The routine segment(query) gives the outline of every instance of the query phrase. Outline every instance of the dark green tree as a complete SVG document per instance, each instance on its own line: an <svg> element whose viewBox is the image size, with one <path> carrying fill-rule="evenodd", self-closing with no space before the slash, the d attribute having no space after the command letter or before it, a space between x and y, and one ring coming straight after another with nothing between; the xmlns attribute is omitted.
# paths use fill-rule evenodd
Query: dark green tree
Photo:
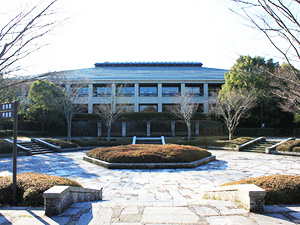
<svg viewBox="0 0 300 225"><path fill-rule="evenodd" d="M27 98L28 98L27 113L30 119L37 121L41 124L41 129L44 133L45 124L53 122L57 120L59 116L59 109L55 101L56 97L56 93L59 91L57 86L51 82L45 79L43 80L38 80L32 83L30 87L29 92Z"/></svg>
<svg viewBox="0 0 300 225"><path fill-rule="evenodd" d="M223 90L229 91L233 88L245 89L245 90L249 91L254 88L258 90L259 95L257 99L257 106L253 108L250 112L250 116L240 124L247 126L256 127L260 125L262 126L265 125L269 127L283 127L287 125L287 124L291 125L293 120L293 115L289 113L282 111L279 106L282 100L276 97L272 94L273 90L272 81L274 79L272 75L280 66L271 59L266 60L262 57L240 56L229 72L225 74L225 83L222 87Z"/></svg>

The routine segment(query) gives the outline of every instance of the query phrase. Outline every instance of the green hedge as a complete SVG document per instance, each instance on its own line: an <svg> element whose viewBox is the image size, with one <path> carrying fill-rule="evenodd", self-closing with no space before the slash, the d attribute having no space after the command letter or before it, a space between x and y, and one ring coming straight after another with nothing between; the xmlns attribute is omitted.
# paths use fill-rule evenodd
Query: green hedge
<svg viewBox="0 0 300 225"><path fill-rule="evenodd" d="M179 118L170 113L166 112L132 112L130 113L124 113L120 116L119 120L135 120L133 121L139 120L160 119L175 120ZM81 114L77 114L74 116L74 120L90 120L88 119L95 120L101 120L101 117L97 114L91 114L83 113ZM192 119L195 120L200 120L207 119L207 115L203 113L195 113Z"/></svg>
<svg viewBox="0 0 300 225"><path fill-rule="evenodd" d="M98 138L94 138L90 139L73 139L72 142L80 146L80 147L95 146L111 146L124 145L131 144L132 142L132 138L110 139L112 140L108 141L106 139Z"/></svg>
<svg viewBox="0 0 300 225"><path fill-rule="evenodd" d="M201 146L206 146L225 147L233 147L233 148L237 146L245 143L254 139L255 138L249 137L242 137L236 138L232 140L228 140L228 137L226 136L210 136L208 137L203 137L191 138L193 139L189 141L185 138L175 137L176 138L166 139L167 144L168 143L171 143L184 145Z"/></svg>
<svg viewBox="0 0 300 225"><path fill-rule="evenodd" d="M236 128L234 135L239 136L256 136L254 137L262 136L266 136L270 137L277 136L286 136L293 135L293 129L287 128L248 128Z"/></svg>

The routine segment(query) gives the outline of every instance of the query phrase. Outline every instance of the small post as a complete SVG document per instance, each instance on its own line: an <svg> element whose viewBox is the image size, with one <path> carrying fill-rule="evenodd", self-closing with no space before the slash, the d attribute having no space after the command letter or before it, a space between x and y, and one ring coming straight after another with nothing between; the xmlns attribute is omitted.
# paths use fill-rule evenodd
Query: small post
<svg viewBox="0 0 300 225"><path fill-rule="evenodd" d="M147 137L150 137L151 135L151 125L150 121L147 121Z"/></svg>
<svg viewBox="0 0 300 225"><path fill-rule="evenodd" d="M14 123L13 136L14 141L13 146L13 205L17 206L16 197L16 192L17 186L16 188L17 178L17 138L18 120L18 101L14 101L13 106Z"/></svg>
<svg viewBox="0 0 300 225"><path fill-rule="evenodd" d="M122 137L126 137L126 121L122 121Z"/></svg>
<svg viewBox="0 0 300 225"><path fill-rule="evenodd" d="M97 124L97 137L101 137L102 135L102 125L101 121L98 121Z"/></svg>
<svg viewBox="0 0 300 225"><path fill-rule="evenodd" d="M175 137L175 122L173 119L171 122L171 136L174 137Z"/></svg>

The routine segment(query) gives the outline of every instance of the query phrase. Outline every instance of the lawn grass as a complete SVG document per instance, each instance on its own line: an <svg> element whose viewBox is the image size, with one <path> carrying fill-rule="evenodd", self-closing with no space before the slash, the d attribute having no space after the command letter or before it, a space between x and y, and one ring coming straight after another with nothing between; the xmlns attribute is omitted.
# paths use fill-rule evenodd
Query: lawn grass
<svg viewBox="0 0 300 225"><path fill-rule="evenodd" d="M288 141L279 145L279 147L278 145L276 149L277 151L292 152L300 152L300 140L292 140Z"/></svg>
<svg viewBox="0 0 300 225"><path fill-rule="evenodd" d="M239 137L229 141L227 136L210 136L208 137L196 137L189 141L186 140L186 138L177 137L169 139L166 139L166 142L169 143L186 145L199 146L207 147L208 146L223 147L227 147L234 148L239 145L243 144L254 139L255 138L249 137Z"/></svg>
<svg viewBox="0 0 300 225"><path fill-rule="evenodd" d="M87 152L87 156L108 162L113 163L172 163L191 162L195 161L211 156L211 153L201 148L190 146L170 144L162 145L136 144L134 145L127 145L119 146L104 148L99 148L93 149Z"/></svg>
<svg viewBox="0 0 300 225"><path fill-rule="evenodd" d="M232 182L221 185L224 186L229 185L246 184L254 184L258 186L266 191L265 204L300 204L300 176L290 175L272 175L270 176L266 176L254 178L251 178L239 181Z"/></svg>
<svg viewBox="0 0 300 225"><path fill-rule="evenodd" d="M47 138L42 139L47 142L56 146L60 146L62 149L69 148L74 148L78 147L78 145L74 143L68 142L64 140L59 139Z"/></svg>

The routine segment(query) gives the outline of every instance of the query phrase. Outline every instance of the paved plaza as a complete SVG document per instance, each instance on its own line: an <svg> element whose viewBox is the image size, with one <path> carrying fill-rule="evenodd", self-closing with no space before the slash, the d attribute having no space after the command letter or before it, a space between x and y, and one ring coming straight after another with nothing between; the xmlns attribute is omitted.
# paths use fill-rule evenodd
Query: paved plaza
<svg viewBox="0 0 300 225"><path fill-rule="evenodd" d="M300 205L288 206L266 206L263 214L249 213L230 202L213 200L201 200L201 189L217 186L226 182L265 175L284 174L299 175L300 171L299 157L273 155L242 152L234 152L213 150L211 154L216 155L217 160L193 169L140 170L109 170L82 160L86 152L57 153L18 157L18 173L27 172L35 172L66 177L80 182L84 187L99 189L103 186L103 201L97 202L78 203L74 204L63 213L55 217L46 217L42 208L0 207L0 224L114 224L131 224L135 225L148 224L198 224L221 225L230 224L257 225L300 224ZM0 158L0 176L11 175L12 171L12 158Z"/></svg>

